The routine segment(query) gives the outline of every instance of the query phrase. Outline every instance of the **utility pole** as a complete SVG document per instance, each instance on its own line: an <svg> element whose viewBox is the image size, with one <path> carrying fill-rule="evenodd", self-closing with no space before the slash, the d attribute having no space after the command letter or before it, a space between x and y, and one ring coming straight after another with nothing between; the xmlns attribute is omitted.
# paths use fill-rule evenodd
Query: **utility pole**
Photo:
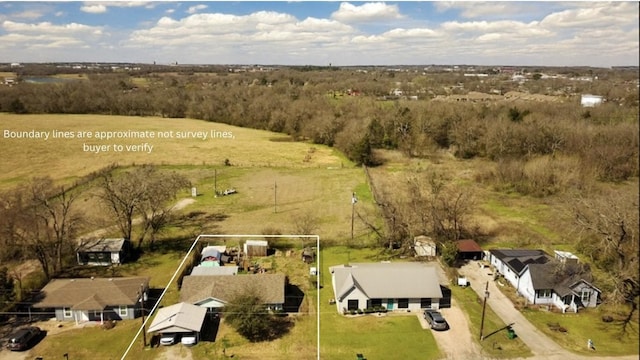
<svg viewBox="0 0 640 360"><path fill-rule="evenodd" d="M144 301L145 293L144 284L141 284L141 292L140 290L141 297L140 295L141 308L142 318L141 316L142 321L142 325L143 329L142 328L143 342L143 348L145 348L147 344L146 338L145 319L145 308Z"/></svg>
<svg viewBox="0 0 640 360"><path fill-rule="evenodd" d="M487 281L485 288L482 313L481 319L480 334L480 341L484 340L483 339L483 329L485 316L486 304L487 299L489 296L488 286L489 282Z"/></svg>
<svg viewBox="0 0 640 360"><path fill-rule="evenodd" d="M358 202L355 191L352 194L352 199L351 204L352 202L351 223L351 241L348 245L347 250L347 255L348 259L347 260L347 264L351 263L350 262L350 247L354 240L354 222L355 208L355 204Z"/></svg>

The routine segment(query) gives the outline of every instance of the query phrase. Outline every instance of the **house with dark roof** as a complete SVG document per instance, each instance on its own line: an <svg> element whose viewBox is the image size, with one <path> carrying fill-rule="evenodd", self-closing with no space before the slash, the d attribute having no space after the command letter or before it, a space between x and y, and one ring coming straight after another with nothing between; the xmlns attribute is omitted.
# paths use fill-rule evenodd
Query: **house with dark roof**
<svg viewBox="0 0 640 360"><path fill-rule="evenodd" d="M530 264L522 276L518 292L527 299L528 303L542 305L552 305L564 312L578 312L579 308L596 307L601 291L592 284L592 275L587 268L577 263L565 263L555 260L544 264Z"/></svg>
<svg viewBox="0 0 640 360"><path fill-rule="evenodd" d="M267 307L272 310L282 310L285 300L285 285L286 278L284 274L249 274L245 275L190 275L183 278L180 293L180 301L185 302L207 308L209 312L217 312L236 297L248 293L254 293L261 297Z"/></svg>
<svg viewBox="0 0 640 360"><path fill-rule="evenodd" d="M578 263L577 258L571 254L563 251L560 257L556 251L556 259L549 256L541 250L490 250L491 263L498 272L503 275L514 287L519 294L526 298L529 304L554 306L564 312L578 312L579 308L594 307L598 304L601 291L592 284L592 276L588 268Z"/></svg>
<svg viewBox="0 0 640 360"><path fill-rule="evenodd" d="M103 265L101 266L118 265L124 263L129 256L132 248L130 241L123 238L100 238L96 239L92 239L82 243L77 252L77 261L79 265Z"/></svg>
<svg viewBox="0 0 640 360"><path fill-rule="evenodd" d="M528 264L543 264L552 260L552 257L542 250L536 249L493 249L489 251L489 259L490 265L494 267L514 288L518 289L521 278Z"/></svg>
<svg viewBox="0 0 640 360"><path fill-rule="evenodd" d="M90 278L68 279L53 279L41 290L40 295L42 299L34 304L34 308L54 310L56 319L62 321L75 321L77 325L79 322L113 320L133 319L141 315L141 300L148 290L149 278L143 277L123 277L121 278Z"/></svg>
<svg viewBox="0 0 640 360"><path fill-rule="evenodd" d="M199 306L182 302L159 309L147 331L148 333L171 334L194 334L199 342L200 336L205 320L207 309Z"/></svg>
<svg viewBox="0 0 640 360"><path fill-rule="evenodd" d="M388 310L417 311L421 309L438 309L443 296L435 268L424 263L412 262L405 262L401 263L358 263L330 267L335 302L338 312L361 309L380 307L384 307Z"/></svg>

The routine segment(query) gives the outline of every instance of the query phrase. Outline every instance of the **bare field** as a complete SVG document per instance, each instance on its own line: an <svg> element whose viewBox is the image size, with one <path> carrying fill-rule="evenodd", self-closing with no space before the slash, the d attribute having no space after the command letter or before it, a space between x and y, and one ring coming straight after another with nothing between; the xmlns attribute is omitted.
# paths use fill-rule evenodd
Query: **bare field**
<svg viewBox="0 0 640 360"><path fill-rule="evenodd" d="M15 184L35 176L48 175L57 180L72 180L111 164L127 165L149 163L169 165L222 165L226 161L235 166L300 168L339 167L346 161L335 154L332 149L299 142L281 141L285 136L264 131L236 127L197 120L89 115L24 115L0 114L0 153L4 156L0 168L0 188ZM145 131L155 134L154 138L139 139L128 138L96 139L95 132L125 132L130 130L137 132ZM13 132L32 132L49 132L49 139L12 138ZM75 138L53 138L53 130L72 132ZM189 138L178 138L178 132L184 135L196 135L196 131L209 135L207 139ZM94 134L93 138L77 138L78 131L90 132ZM222 131L232 135L227 138L211 138L212 131L219 135ZM171 138L158 138L157 133L173 132ZM97 152L96 148L90 149L84 146L102 146L104 151ZM141 152L127 151L126 146L133 146ZM114 145L124 146L123 151L115 151Z"/></svg>

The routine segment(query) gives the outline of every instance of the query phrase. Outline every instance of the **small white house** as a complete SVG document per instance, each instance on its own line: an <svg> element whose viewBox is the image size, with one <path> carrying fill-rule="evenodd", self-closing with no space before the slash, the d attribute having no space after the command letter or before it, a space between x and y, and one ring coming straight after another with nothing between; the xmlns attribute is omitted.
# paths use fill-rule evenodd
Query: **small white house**
<svg viewBox="0 0 640 360"><path fill-rule="evenodd" d="M602 104L604 100L602 96L587 94L583 94L581 97L581 105L584 107L594 107Z"/></svg>

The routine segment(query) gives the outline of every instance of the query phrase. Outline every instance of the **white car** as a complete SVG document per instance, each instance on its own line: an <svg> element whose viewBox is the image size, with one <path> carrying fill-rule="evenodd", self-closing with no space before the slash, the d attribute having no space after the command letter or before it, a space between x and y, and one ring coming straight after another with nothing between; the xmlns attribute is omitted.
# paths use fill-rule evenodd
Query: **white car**
<svg viewBox="0 0 640 360"><path fill-rule="evenodd" d="M184 334L181 339L181 343L186 346L192 346L196 344L197 342L197 338L195 334Z"/></svg>
<svg viewBox="0 0 640 360"><path fill-rule="evenodd" d="M175 344L177 340L178 334L174 333L165 333L161 335L160 342L161 345L165 345L166 346Z"/></svg>

